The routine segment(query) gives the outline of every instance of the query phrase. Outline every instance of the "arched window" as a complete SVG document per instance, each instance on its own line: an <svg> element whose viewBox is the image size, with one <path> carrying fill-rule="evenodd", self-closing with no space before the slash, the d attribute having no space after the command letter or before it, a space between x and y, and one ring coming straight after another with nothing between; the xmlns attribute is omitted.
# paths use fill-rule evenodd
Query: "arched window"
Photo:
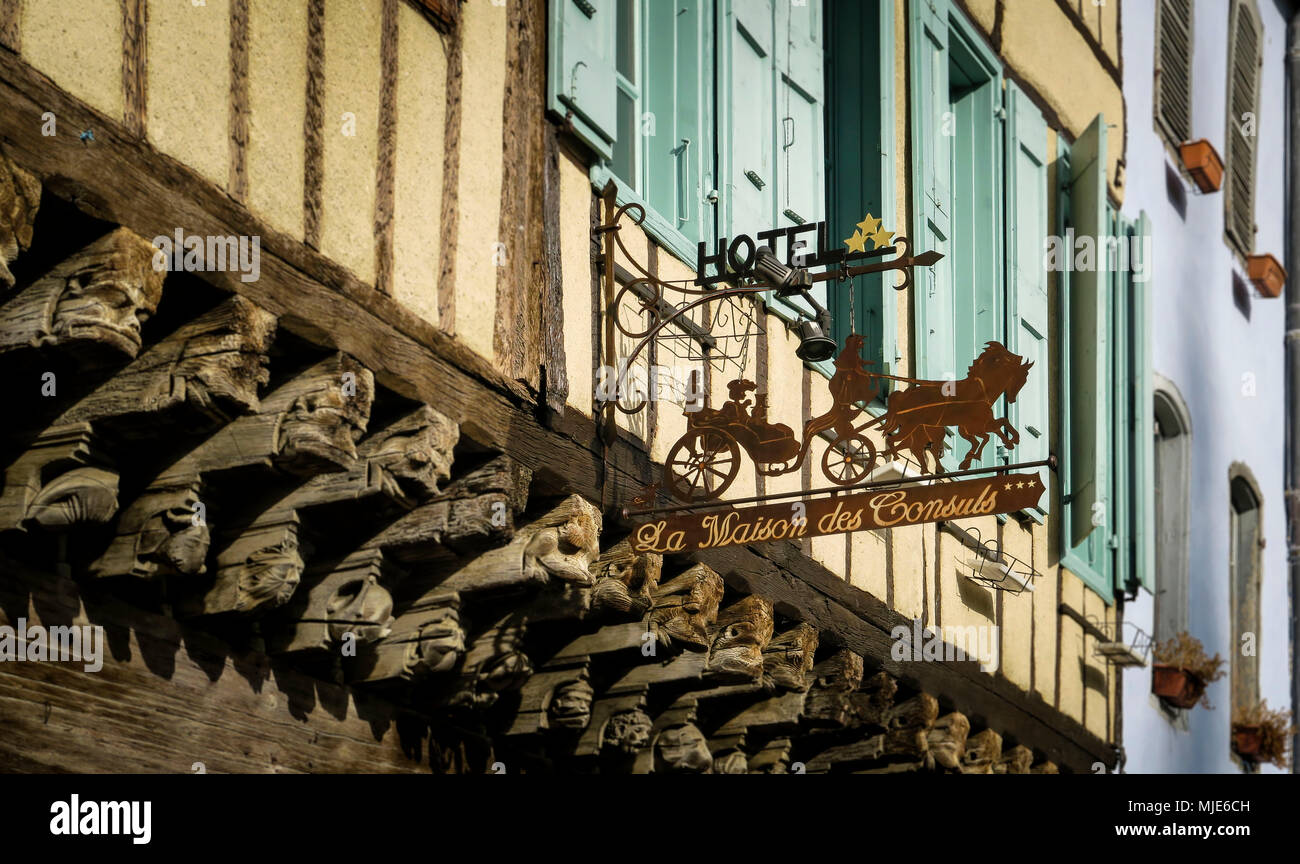
<svg viewBox="0 0 1300 864"><path fill-rule="evenodd" d="M1230 524L1231 528L1230 563L1231 592L1230 603L1233 641L1231 647L1231 675L1233 707L1251 707L1259 701L1258 646L1260 611L1261 544L1262 538L1261 497L1249 469L1234 463L1230 476ZM1255 650L1243 655L1243 637Z"/></svg>
<svg viewBox="0 0 1300 864"><path fill-rule="evenodd" d="M1190 514L1191 428L1187 409L1176 388L1168 381L1158 383L1154 394L1155 434L1154 457L1155 499L1155 592L1154 639L1164 642L1187 628Z"/></svg>

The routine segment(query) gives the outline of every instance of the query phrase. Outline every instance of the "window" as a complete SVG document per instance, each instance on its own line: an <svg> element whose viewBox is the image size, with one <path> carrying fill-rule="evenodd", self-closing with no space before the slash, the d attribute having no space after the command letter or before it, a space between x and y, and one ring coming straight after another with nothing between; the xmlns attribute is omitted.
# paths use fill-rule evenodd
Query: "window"
<svg viewBox="0 0 1300 864"><path fill-rule="evenodd" d="M1155 558L1154 613L1154 639L1160 643L1187 629L1190 516L1191 429L1187 408L1171 383L1164 383L1154 393L1153 449L1155 542L1161 553Z"/></svg>
<svg viewBox="0 0 1300 864"><path fill-rule="evenodd" d="M567 119L597 157L592 178L598 187L611 177L617 182L619 203L633 201L646 207L646 227L660 243L683 260L694 264L701 241L712 254L719 239L819 221L824 218L823 0L794 3L775 0L550 0L548 108Z"/></svg>
<svg viewBox="0 0 1300 864"><path fill-rule="evenodd" d="M1231 667L1233 708L1253 707L1259 700L1259 681L1257 652L1260 616L1260 587L1261 499L1247 468L1235 465L1230 480L1230 524L1231 532L1230 553L1232 637ZM1254 643L1256 650L1246 656L1242 649L1244 636Z"/></svg>
<svg viewBox="0 0 1300 864"><path fill-rule="evenodd" d="M1079 253L1067 249L1071 265L1058 274L1061 287L1062 427L1067 442L1060 475L1063 508L1061 531L1062 562L1109 603L1117 588L1150 587L1154 570L1153 509L1154 421L1149 337L1151 292L1150 224L1144 212L1133 222L1117 215L1107 200L1106 121L1099 114L1071 148L1059 141L1058 177L1065 177L1059 198L1060 234L1075 238Z"/></svg>
<svg viewBox="0 0 1300 864"><path fill-rule="evenodd" d="M910 4L912 129L913 241L916 250L937 250L946 257L917 274L913 295L919 378L948 379L963 378L969 365L991 340L1001 342L1036 365L1015 403L995 405L1019 430L1022 439L1015 452L1004 451L996 440L985 448L980 467L1048 457L1048 296L1043 251L1048 230L1047 189L1047 126L1041 112L1015 83L1002 81L1000 61L948 0ZM949 429L944 467L955 469L967 450Z"/></svg>
<svg viewBox="0 0 1300 864"><path fill-rule="evenodd" d="M1254 251L1254 195L1258 106L1259 75L1261 63L1261 30L1258 12L1253 0L1233 0L1229 17L1229 27L1225 172L1226 176L1224 205L1227 238L1235 250L1244 257Z"/></svg>
<svg viewBox="0 0 1300 864"><path fill-rule="evenodd" d="M1191 138L1192 21L1193 9L1192 0L1158 0L1156 9L1154 89L1153 93L1156 127L1175 151L1181 143Z"/></svg>

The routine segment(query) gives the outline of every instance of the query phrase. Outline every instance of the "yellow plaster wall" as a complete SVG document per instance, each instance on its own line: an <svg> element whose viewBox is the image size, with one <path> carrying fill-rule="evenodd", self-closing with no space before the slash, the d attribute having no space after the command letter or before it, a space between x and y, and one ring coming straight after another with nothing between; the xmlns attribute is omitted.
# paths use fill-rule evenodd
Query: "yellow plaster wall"
<svg viewBox="0 0 1300 864"><path fill-rule="evenodd" d="M507 7L484 2L472 2L461 5L462 73L462 105L458 185L458 230L454 329L458 338L486 358L494 358L493 339L496 319L497 253L502 179L503 118L507 41Z"/></svg>
<svg viewBox="0 0 1300 864"><path fill-rule="evenodd" d="M563 303L565 362L568 378L567 406L589 418L592 414L595 375L592 363L592 323L593 319L589 227L593 192L585 169L567 157L559 160L560 186L560 214L561 270L563 285Z"/></svg>
<svg viewBox="0 0 1300 864"><path fill-rule="evenodd" d="M1033 605L1036 594L1048 590L1041 584L1035 584L1033 592L1026 590L1018 594L1008 591L1002 593L1001 640L1001 670L1003 675L1023 690L1031 690L1031 676L1032 654L1036 650L1035 641L1031 636L1033 629ZM1022 571L1033 567L1033 534L1012 517L1002 524L1002 547L1006 553L1024 563L1016 569Z"/></svg>
<svg viewBox="0 0 1300 864"><path fill-rule="evenodd" d="M122 71L122 11L119 3L106 0L24 0L20 14L20 40L23 59L73 95L115 120L121 120L124 110ZM58 128L59 134L75 136L83 130Z"/></svg>
<svg viewBox="0 0 1300 864"><path fill-rule="evenodd" d="M394 261L393 297L435 325L439 319L437 289L439 265L444 146L447 55L440 34L409 4L398 4L398 69L393 241Z"/></svg>
<svg viewBox="0 0 1300 864"><path fill-rule="evenodd" d="M158 149L179 159L222 188L227 186L229 171L230 36L228 0L211 0L204 6L154 0L148 3L147 26L147 135Z"/></svg>
<svg viewBox="0 0 1300 864"><path fill-rule="evenodd" d="M1033 87L1060 118L1072 137L1080 135L1100 111L1108 124L1108 174L1111 194L1122 203L1123 187L1115 184L1117 164L1124 151L1125 112L1121 89L1098 61L1091 48L1066 15L1054 3L1015 2L1005 3L1002 30L1002 56L1013 71Z"/></svg>
<svg viewBox="0 0 1300 864"><path fill-rule="evenodd" d="M1055 704L1057 695L1056 678L1057 623L1058 615L1057 607L1058 583L1061 577L1059 568L1052 566L1048 550L1048 538L1046 525L1034 524L1029 527L1033 542L1033 566L1042 576L1036 583L1031 602L1033 618L1032 639L1034 651L1034 689L1048 704Z"/></svg>
<svg viewBox="0 0 1300 864"><path fill-rule="evenodd" d="M1060 626L1059 674L1060 681L1057 706L1059 710L1079 722L1083 722L1085 698L1084 683L1084 634L1081 626L1072 619L1064 616L1059 616ZM1084 594L1088 593L1080 578L1061 567L1061 602L1077 610L1082 610Z"/></svg>
<svg viewBox="0 0 1300 864"><path fill-rule="evenodd" d="M325 0L325 17L323 173L321 232L321 251L352 270L358 278L369 283L375 278L375 207L380 77L380 43L382 24L382 0ZM351 125L347 114L355 118Z"/></svg>
<svg viewBox="0 0 1300 864"><path fill-rule="evenodd" d="M274 227L300 240L304 235L304 176L305 150L303 137L306 109L305 97L307 77L307 6L298 0L260 0L249 5L249 69L248 88L250 112L246 159L249 208Z"/></svg>

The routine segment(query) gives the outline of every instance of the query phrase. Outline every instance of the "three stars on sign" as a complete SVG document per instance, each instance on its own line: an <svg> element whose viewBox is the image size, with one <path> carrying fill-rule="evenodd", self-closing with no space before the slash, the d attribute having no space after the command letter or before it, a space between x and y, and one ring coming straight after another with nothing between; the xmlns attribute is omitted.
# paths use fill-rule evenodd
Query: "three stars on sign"
<svg viewBox="0 0 1300 864"><path fill-rule="evenodd" d="M894 232L884 230L881 224L881 220L868 213L863 221L857 223L857 229L853 236L843 241L847 245L849 252L863 253L867 251L865 245L869 238L874 244L874 249L879 249L891 245Z"/></svg>

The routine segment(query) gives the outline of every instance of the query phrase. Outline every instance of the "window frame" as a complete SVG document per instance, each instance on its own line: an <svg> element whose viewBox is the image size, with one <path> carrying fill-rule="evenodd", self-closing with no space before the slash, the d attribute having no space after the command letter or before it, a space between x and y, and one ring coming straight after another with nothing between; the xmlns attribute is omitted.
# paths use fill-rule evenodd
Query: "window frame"
<svg viewBox="0 0 1300 864"><path fill-rule="evenodd" d="M1151 409L1155 418L1154 435L1160 442L1154 449L1158 464L1155 468L1154 525L1153 538L1165 554L1156 557L1153 584L1154 607L1153 616L1153 637L1157 642L1164 641L1187 629L1189 612L1188 597L1190 589L1191 459L1193 443L1190 413L1176 386L1167 379L1157 375ZM1171 600L1177 606L1167 615ZM1165 504L1172 499L1175 506L1172 510ZM1170 456L1177 460L1177 464L1169 463ZM1176 431L1169 435L1169 427L1176 427ZM1163 443L1177 441L1177 446ZM1162 619L1170 623L1162 627Z"/></svg>
<svg viewBox="0 0 1300 864"><path fill-rule="evenodd" d="M1233 708L1249 708L1259 702L1261 690L1258 649L1262 616L1261 592L1264 563L1260 545L1264 539L1264 499L1257 481L1250 469L1244 463L1234 462L1229 469L1229 607L1232 661L1230 666L1231 682L1230 691ZM1239 547L1241 540L1241 514L1253 510L1255 514L1255 546L1250 552L1251 573L1247 576L1253 584L1252 596L1244 598L1240 596ZM1238 629L1238 610L1244 603L1252 601L1253 630L1255 637L1255 654L1246 657L1241 650L1241 639L1244 633L1253 631ZM1252 498L1253 506L1238 508L1235 499L1238 486ZM1245 665L1253 668L1247 692L1240 692L1247 682L1242 681L1242 669Z"/></svg>

